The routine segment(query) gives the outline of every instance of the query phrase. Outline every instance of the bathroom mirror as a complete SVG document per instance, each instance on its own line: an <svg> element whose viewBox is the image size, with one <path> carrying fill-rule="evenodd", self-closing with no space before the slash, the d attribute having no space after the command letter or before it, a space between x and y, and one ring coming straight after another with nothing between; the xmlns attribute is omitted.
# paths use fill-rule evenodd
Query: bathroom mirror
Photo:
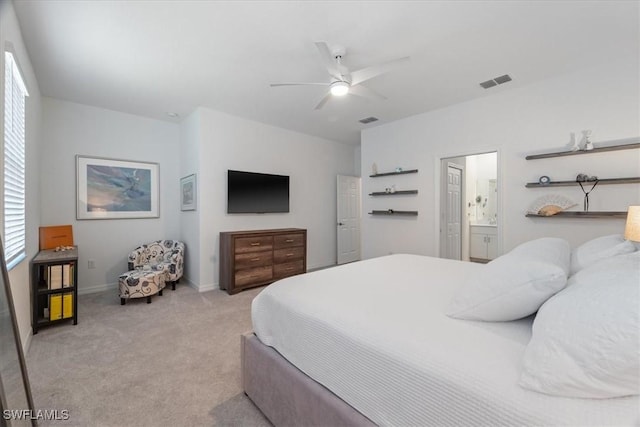
<svg viewBox="0 0 640 427"><path fill-rule="evenodd" d="M483 223L495 223L497 219L497 179L484 179L480 179L476 180L475 201L474 211L472 216L472 222Z"/></svg>
<svg viewBox="0 0 640 427"><path fill-rule="evenodd" d="M3 416L0 417L0 426L14 426L37 425L33 411L33 403L21 341L18 329L5 259L0 239L0 256L2 273L0 277L2 290L0 296L0 404ZM21 413L22 418L6 416L5 410L18 411L13 413Z"/></svg>

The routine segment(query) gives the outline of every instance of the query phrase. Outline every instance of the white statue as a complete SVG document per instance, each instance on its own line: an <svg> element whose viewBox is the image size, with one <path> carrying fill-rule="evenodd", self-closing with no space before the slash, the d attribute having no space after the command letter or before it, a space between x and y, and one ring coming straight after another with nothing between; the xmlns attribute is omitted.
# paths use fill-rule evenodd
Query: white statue
<svg viewBox="0 0 640 427"><path fill-rule="evenodd" d="M580 146L576 138L576 136L574 132L571 132L570 134L569 149L571 151L578 151L580 148Z"/></svg>
<svg viewBox="0 0 640 427"><path fill-rule="evenodd" d="M594 147L592 142L588 139L591 135L592 131L590 130L583 130L582 133L582 138L580 144L582 150L586 151L593 150Z"/></svg>

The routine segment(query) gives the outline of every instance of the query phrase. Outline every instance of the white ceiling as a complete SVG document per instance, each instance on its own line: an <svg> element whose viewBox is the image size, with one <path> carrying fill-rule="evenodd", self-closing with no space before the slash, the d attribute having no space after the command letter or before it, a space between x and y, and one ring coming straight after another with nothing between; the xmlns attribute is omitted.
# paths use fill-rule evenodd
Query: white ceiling
<svg viewBox="0 0 640 427"><path fill-rule="evenodd" d="M235 1L13 1L43 95L164 120L172 120L165 113L176 112L183 118L200 106L321 137L357 145L361 129L525 85L558 74L604 63L626 55L639 55L639 1L350 1ZM365 85L389 97L387 101L368 101L351 96L333 99L320 112L313 109L324 94L324 87L268 87L271 82L294 81L328 81L328 76L321 62L313 41L344 45L348 51L342 62L353 70L408 55L412 60L402 68L368 81ZM478 83L508 73L514 81L485 91ZM373 115L381 120L367 126L357 120Z"/></svg>

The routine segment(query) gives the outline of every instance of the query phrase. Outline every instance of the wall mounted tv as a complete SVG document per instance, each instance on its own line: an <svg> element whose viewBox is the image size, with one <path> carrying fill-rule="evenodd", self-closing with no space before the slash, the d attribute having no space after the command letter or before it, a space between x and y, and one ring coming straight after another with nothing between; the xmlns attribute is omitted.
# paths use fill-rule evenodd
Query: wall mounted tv
<svg viewBox="0 0 640 427"><path fill-rule="evenodd" d="M289 212L289 176L277 175L229 170L227 182L228 186L227 197L227 213L285 213Z"/></svg>

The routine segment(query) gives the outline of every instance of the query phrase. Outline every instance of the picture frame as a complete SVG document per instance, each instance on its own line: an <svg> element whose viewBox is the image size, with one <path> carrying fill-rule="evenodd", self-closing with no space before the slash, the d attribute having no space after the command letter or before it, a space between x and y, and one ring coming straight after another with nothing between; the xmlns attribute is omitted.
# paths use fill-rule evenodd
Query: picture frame
<svg viewBox="0 0 640 427"><path fill-rule="evenodd" d="M159 218L159 163L135 161L76 155L77 200L76 207L76 216L77 220Z"/></svg>
<svg viewBox="0 0 640 427"><path fill-rule="evenodd" d="M180 183L180 191L181 211L195 211L197 204L197 185L196 174L192 174L181 178Z"/></svg>

